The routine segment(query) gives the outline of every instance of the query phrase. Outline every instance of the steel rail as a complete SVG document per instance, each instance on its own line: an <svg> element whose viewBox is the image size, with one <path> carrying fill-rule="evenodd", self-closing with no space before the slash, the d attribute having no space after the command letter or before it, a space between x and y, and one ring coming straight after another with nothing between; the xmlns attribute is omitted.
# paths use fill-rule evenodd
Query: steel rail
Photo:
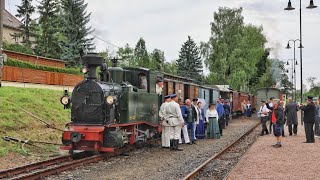
<svg viewBox="0 0 320 180"><path fill-rule="evenodd" d="M232 147L236 144L242 139L248 135L257 127L261 124L260 122L255 125L254 125L245 133L239 138L230 144L219 152L214 155L207 160L199 166L193 171L186 176L185 175L184 180L190 180L194 178L202 169L212 161L218 158L222 155Z"/></svg>
<svg viewBox="0 0 320 180"><path fill-rule="evenodd" d="M43 161L31 164L25 165L27 166L22 166L5 170L4 171L0 171L0 179L5 178L9 178L18 174L19 174L37 169L56 164L71 160L72 158L72 156L70 155L68 156L61 156L56 158Z"/></svg>
<svg viewBox="0 0 320 180"><path fill-rule="evenodd" d="M127 148L121 149L113 153L105 153L97 155L93 155L88 157L81 158L78 153L73 155L63 156L56 158L47 160L32 164L2 171L0 173L0 179L5 178L10 178L11 180L20 179L41 179L47 176L55 174L91 163L93 163L115 156L120 155L133 149L133 147L129 146ZM80 152L83 154L88 156L87 152Z"/></svg>
<svg viewBox="0 0 320 180"><path fill-rule="evenodd" d="M69 170L77 167L82 166L86 164L97 162L110 156L112 155L108 154L100 154L102 155L97 155L81 159L72 161L56 166L51 167L34 172L33 172L26 174L21 175L10 179L13 179L11 180L22 179L29 179L27 180L34 179L41 179L47 176L59 173L63 171Z"/></svg>
<svg viewBox="0 0 320 180"><path fill-rule="evenodd" d="M50 166L61 163L69 161L71 161L82 156L87 156L87 152L81 152L71 155L61 156L51 159L46 160L31 164L26 165L1 171L0 172L0 179L5 178L10 178L19 174L32 171L38 169L44 168L48 166Z"/></svg>

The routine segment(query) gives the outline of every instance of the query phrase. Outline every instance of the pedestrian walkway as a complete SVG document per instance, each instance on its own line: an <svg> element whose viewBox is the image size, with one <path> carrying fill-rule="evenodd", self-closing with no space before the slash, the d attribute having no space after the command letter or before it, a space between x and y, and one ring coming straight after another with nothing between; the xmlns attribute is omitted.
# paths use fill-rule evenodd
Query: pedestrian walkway
<svg viewBox="0 0 320 180"><path fill-rule="evenodd" d="M2 81L2 86L20 87L23 88L35 88L44 89L59 90L63 91L64 90L68 90L69 92L73 91L74 86L67 86L51 85L39 84L29 83L13 82L6 81Z"/></svg>
<svg viewBox="0 0 320 180"><path fill-rule="evenodd" d="M272 135L267 135L259 137L256 141L243 157L230 175L228 179L232 180L265 179L273 179L280 180L288 179L293 180L320 179L319 171L320 167L320 142L319 138L316 138L314 143L307 144L302 142L306 141L305 137L304 128L299 124L298 129L298 135L288 136L287 125L285 128L286 137L283 138L283 144L281 148L275 148L270 145L275 144L275 137ZM299 122L301 122L299 118Z"/></svg>

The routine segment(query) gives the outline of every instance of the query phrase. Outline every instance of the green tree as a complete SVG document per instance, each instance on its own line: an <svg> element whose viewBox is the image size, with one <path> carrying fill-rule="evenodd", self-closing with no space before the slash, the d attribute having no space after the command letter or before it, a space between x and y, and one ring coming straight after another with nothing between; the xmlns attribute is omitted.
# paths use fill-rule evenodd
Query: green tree
<svg viewBox="0 0 320 180"><path fill-rule="evenodd" d="M134 51L135 50L128 45L130 44L126 44L125 47L122 47L118 49L117 54L120 60L120 66L139 67L138 66L138 65L135 59Z"/></svg>
<svg viewBox="0 0 320 180"><path fill-rule="evenodd" d="M39 20L39 25L37 29L36 44L35 50L37 54L43 56L53 58L60 58L61 50L59 43L59 33L60 29L59 22L59 1L57 0L41 0L39 7L38 5L38 10L40 15Z"/></svg>
<svg viewBox="0 0 320 180"><path fill-rule="evenodd" d="M214 13L214 20L211 24L211 37L207 43L201 43L202 54L204 55L205 59L205 63L209 68L212 74L211 77L211 81L216 84L227 84L228 77L230 74L231 67L228 67L231 63L230 57L232 53L236 48L240 40L244 26L242 12L242 8L236 9L232 9L225 7L220 7L218 11ZM242 76L241 79L245 79ZM234 65L239 65L238 63ZM243 72L239 74L244 74Z"/></svg>
<svg viewBox="0 0 320 180"><path fill-rule="evenodd" d="M154 70L161 71L159 72L163 71L163 66L165 65L163 65L165 61L164 52L158 49L153 49L155 50L151 53L150 58L151 56L150 68Z"/></svg>
<svg viewBox="0 0 320 180"><path fill-rule="evenodd" d="M21 18L21 21L23 24L20 28L23 30L22 33L14 34L12 36L24 37L22 43L26 45L27 47L31 47L32 42L30 41L30 37L32 33L30 28L30 24L32 21L31 16L35 11L34 5L33 7L32 4L32 0L22 0L21 5L17 5L17 9L18 15L17 13L16 17Z"/></svg>
<svg viewBox="0 0 320 180"><path fill-rule="evenodd" d="M163 66L164 68L164 72L167 73L175 75L177 75L177 65L176 61L173 61L169 62L164 62Z"/></svg>
<svg viewBox="0 0 320 180"><path fill-rule="evenodd" d="M92 42L93 38L89 38L88 35L92 32L91 27L87 27L89 22L91 13L87 13L87 4L82 0L61 0L61 28L62 40L61 44L62 48L62 52L61 59L66 60L68 66L79 66L79 50L82 49L90 51L90 50L95 49Z"/></svg>
<svg viewBox="0 0 320 180"><path fill-rule="evenodd" d="M188 36L188 40L183 44L181 49L179 53L179 58L177 61L177 70L179 75L188 77L192 77L192 78L200 81L201 79L201 75L203 71L203 67L199 49L193 39L192 40L190 36Z"/></svg>
<svg viewBox="0 0 320 180"><path fill-rule="evenodd" d="M244 89L253 91L262 84L266 84L269 80L268 71L268 64L267 59L269 54L269 50L264 48L267 41L263 33L263 28L252 25L245 25L243 21L242 8L234 9L223 7L225 8L219 8L218 12L214 12L214 20L211 24L211 36L208 42L205 43L201 42L201 52L205 59L205 63L208 67L210 71L209 75L206 79L206 81L214 84L228 84L235 89Z"/></svg>
<svg viewBox="0 0 320 180"><path fill-rule="evenodd" d="M150 62L148 53L146 47L145 42L143 38L140 38L136 45L135 49L134 50L135 59L137 63L138 67L142 67L149 68L150 66Z"/></svg>

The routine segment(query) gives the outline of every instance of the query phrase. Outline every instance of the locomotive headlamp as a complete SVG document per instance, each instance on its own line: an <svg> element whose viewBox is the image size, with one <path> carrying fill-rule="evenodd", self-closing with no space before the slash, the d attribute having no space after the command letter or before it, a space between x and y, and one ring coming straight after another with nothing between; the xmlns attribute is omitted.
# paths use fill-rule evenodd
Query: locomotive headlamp
<svg viewBox="0 0 320 180"><path fill-rule="evenodd" d="M64 94L60 99L61 104L64 105L64 109L69 109L71 102L70 95L69 97L68 90L64 90Z"/></svg>
<svg viewBox="0 0 320 180"><path fill-rule="evenodd" d="M69 97L65 96L64 95L61 99L61 103L64 105L67 105L69 102Z"/></svg>
<svg viewBox="0 0 320 180"><path fill-rule="evenodd" d="M87 67L83 67L85 68L81 68L83 69L81 70L83 74L85 74L89 71Z"/></svg>
<svg viewBox="0 0 320 180"><path fill-rule="evenodd" d="M113 96L109 96L105 99L106 101L110 106L114 101L114 97Z"/></svg>

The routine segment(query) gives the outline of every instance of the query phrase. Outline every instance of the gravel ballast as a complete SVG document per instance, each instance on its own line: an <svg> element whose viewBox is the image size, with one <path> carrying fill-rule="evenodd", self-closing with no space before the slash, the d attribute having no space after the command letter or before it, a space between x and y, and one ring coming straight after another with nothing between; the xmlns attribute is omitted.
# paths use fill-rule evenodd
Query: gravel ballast
<svg viewBox="0 0 320 180"><path fill-rule="evenodd" d="M217 159L213 160L203 168L200 172L195 178L196 179L203 180L224 179L227 175L235 166L240 160L241 158L256 140L259 136L261 132L261 126L258 126L251 132L230 148L219 157Z"/></svg>
<svg viewBox="0 0 320 180"><path fill-rule="evenodd" d="M82 167L76 169L72 171L67 171L57 175L48 177L47 179L127 179L157 179L155 180L164 179L181 179L213 155L221 150L234 141L258 122L258 120L250 119L234 119L224 131L224 136L217 140L209 139L198 140L196 145L183 145L179 146L185 151L171 151L167 149L160 148L160 146L149 148L145 148L133 151L128 153L128 156L122 156L116 157Z"/></svg>

